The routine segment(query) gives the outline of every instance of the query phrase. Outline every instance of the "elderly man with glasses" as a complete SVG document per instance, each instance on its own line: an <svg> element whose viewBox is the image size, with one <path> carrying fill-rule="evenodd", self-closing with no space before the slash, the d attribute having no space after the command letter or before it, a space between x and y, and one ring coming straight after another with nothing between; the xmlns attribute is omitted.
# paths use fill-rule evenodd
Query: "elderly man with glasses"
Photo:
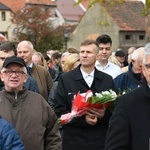
<svg viewBox="0 0 150 150"><path fill-rule="evenodd" d="M143 84L141 87L137 88L126 94L117 98L116 101L116 107L110 120L109 127L106 140L105 149L106 150L146 150L150 149L150 43L148 43L144 48L144 52L142 66L142 70L144 78L143 80Z"/></svg>
<svg viewBox="0 0 150 150"><path fill-rule="evenodd" d="M1 79L4 83L5 84L5 88L0 92L0 114L3 118L11 123L17 131L20 136L20 137L24 144L26 150L41 150L50 149L61 150L61 139L58 127L57 118L54 112L49 105L40 94L33 92L29 91L25 88L23 87L24 81L25 83L28 77L26 67L26 65L23 59L15 56L11 56L13 57L7 57L4 62L2 67L1 74Z"/></svg>

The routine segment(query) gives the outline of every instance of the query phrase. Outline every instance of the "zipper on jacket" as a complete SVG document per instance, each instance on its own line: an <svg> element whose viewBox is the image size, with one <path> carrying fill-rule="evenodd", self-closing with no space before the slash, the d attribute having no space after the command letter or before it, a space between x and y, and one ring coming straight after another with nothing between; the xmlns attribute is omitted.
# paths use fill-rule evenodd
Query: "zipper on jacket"
<svg viewBox="0 0 150 150"><path fill-rule="evenodd" d="M17 94L19 93L15 92L15 100L17 100Z"/></svg>

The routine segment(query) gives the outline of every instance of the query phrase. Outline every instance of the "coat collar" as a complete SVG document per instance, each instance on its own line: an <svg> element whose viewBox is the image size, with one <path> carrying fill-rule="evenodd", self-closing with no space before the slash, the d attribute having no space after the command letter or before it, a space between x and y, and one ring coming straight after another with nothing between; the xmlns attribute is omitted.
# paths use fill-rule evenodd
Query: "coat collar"
<svg viewBox="0 0 150 150"><path fill-rule="evenodd" d="M83 77L80 69L81 65L80 65L75 69L73 70L75 78L75 80L83 80ZM103 74L100 70L99 72L95 67L94 80L96 78L100 80L101 80L104 74L104 72Z"/></svg>
<svg viewBox="0 0 150 150"><path fill-rule="evenodd" d="M129 69L127 73L132 80L138 84L141 85L142 77L141 78L141 73L134 73L132 67L133 66L131 62L129 65Z"/></svg>

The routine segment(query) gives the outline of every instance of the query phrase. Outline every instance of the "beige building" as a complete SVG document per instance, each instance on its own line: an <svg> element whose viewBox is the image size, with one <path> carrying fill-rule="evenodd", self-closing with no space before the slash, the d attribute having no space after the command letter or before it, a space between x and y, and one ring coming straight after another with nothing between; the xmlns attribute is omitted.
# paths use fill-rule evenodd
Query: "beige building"
<svg viewBox="0 0 150 150"><path fill-rule="evenodd" d="M13 41L15 40L15 28L13 24L12 26L11 20L11 16L12 12L11 9L6 6L0 2L0 33L4 35L8 40Z"/></svg>

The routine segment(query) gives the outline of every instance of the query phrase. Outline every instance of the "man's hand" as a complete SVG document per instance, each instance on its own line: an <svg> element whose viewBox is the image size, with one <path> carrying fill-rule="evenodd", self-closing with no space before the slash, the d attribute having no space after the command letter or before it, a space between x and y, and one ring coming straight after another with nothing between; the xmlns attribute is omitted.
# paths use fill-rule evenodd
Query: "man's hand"
<svg viewBox="0 0 150 150"><path fill-rule="evenodd" d="M88 113L95 115L98 119L104 118L103 117L105 114L106 109L104 105L103 106L101 109L94 108L90 108L88 109Z"/></svg>
<svg viewBox="0 0 150 150"><path fill-rule="evenodd" d="M96 116L97 115L90 114L92 113L87 112L85 118L87 123L93 126L94 125L96 124L98 120Z"/></svg>

